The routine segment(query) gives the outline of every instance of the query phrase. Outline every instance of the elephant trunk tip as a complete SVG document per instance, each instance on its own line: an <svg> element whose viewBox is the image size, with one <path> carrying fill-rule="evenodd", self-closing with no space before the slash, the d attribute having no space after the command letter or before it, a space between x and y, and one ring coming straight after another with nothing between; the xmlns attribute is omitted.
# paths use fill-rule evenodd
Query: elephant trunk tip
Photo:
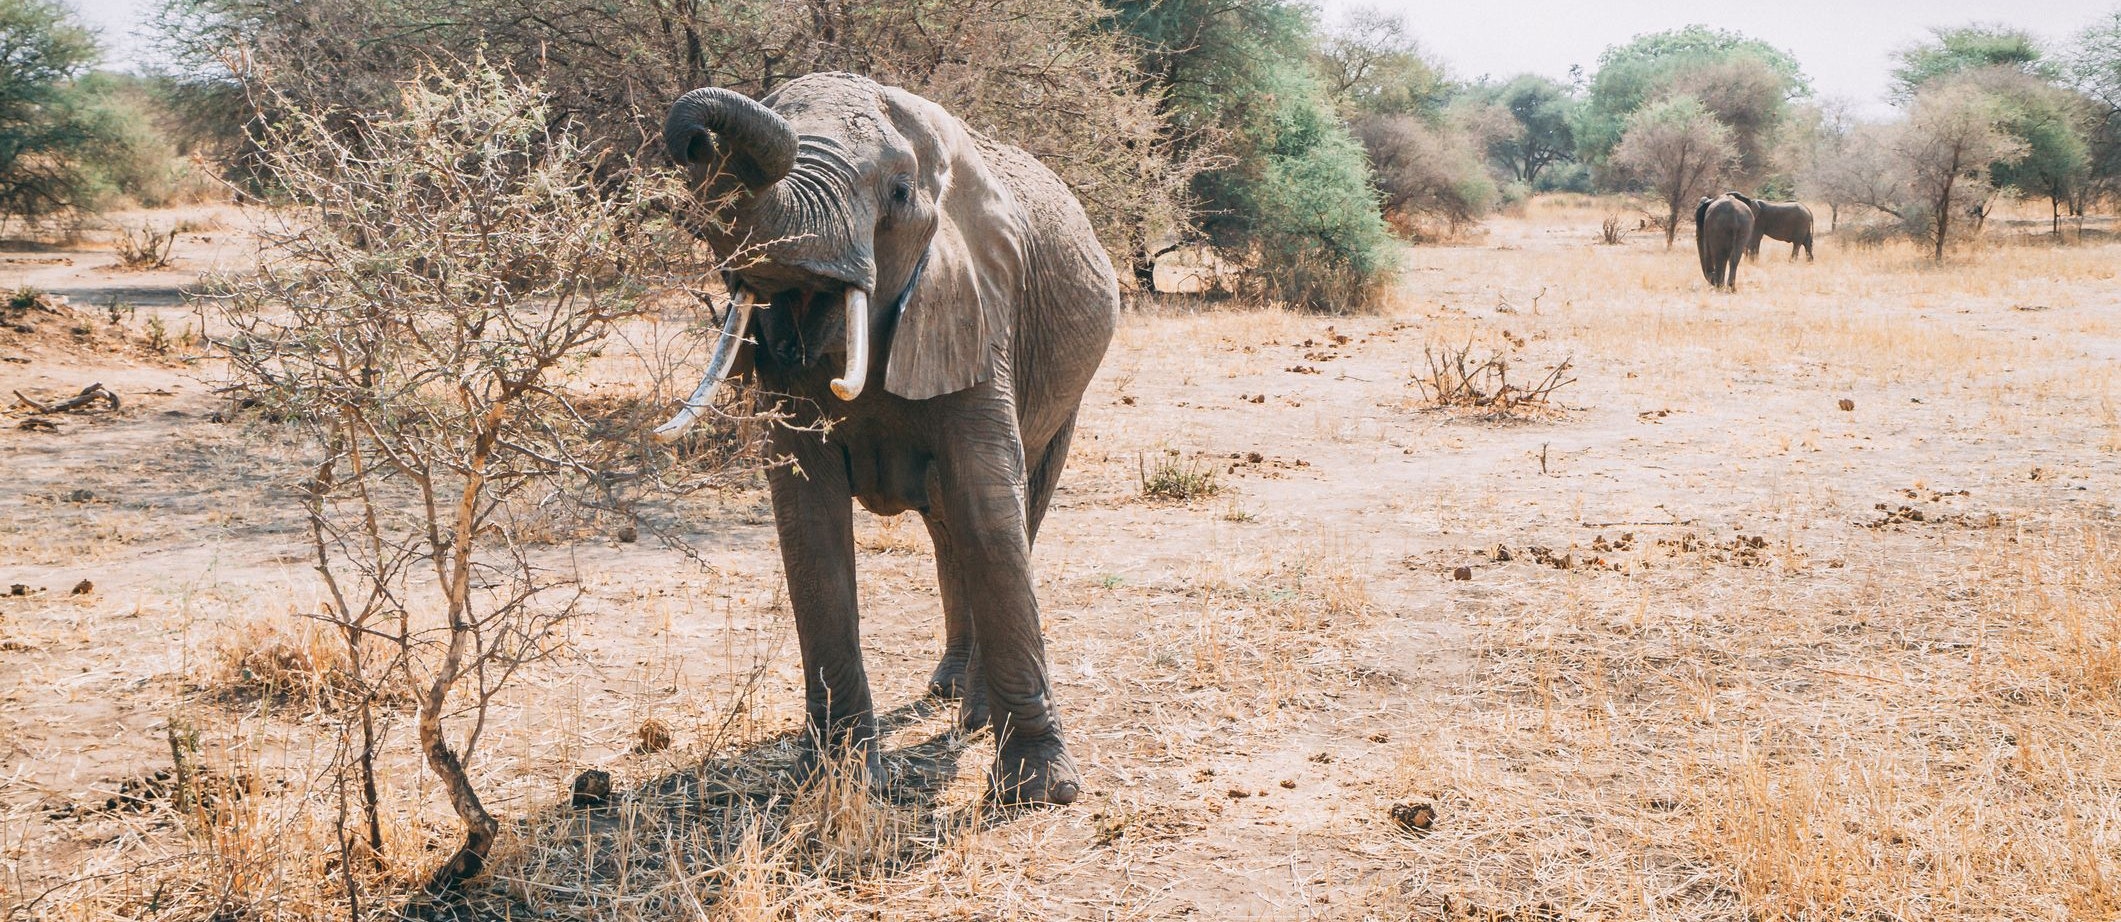
<svg viewBox="0 0 2121 922"><path fill-rule="evenodd" d="M716 152L724 154L721 164L749 189L760 189L780 181L794 165L798 140L791 126L777 113L747 96L727 89L710 87L691 90L672 104L664 130L666 149L674 161L695 169L714 169Z"/></svg>

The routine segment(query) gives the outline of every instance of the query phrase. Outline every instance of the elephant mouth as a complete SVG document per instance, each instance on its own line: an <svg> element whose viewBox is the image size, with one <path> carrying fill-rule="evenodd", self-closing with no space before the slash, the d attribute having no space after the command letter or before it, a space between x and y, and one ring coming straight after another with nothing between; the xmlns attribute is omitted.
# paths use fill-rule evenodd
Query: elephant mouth
<svg viewBox="0 0 2121 922"><path fill-rule="evenodd" d="M739 276L708 367L699 385L673 418L652 432L657 441L667 443L678 439L707 412L723 380L731 373L749 331L755 361L760 367L788 370L812 367L830 350L844 355L844 372L829 383L833 395L844 402L859 398L870 375L869 300L866 289L838 282L784 287L762 294L760 283ZM837 338L840 349L829 348Z"/></svg>
<svg viewBox="0 0 2121 922"><path fill-rule="evenodd" d="M757 307L758 316L754 331L758 359L767 367L794 369L814 367L829 354L842 355L845 372L830 383L834 395L848 402L861 394L869 372L869 298L867 290L835 279L811 278L793 282L747 275L739 277L738 286Z"/></svg>

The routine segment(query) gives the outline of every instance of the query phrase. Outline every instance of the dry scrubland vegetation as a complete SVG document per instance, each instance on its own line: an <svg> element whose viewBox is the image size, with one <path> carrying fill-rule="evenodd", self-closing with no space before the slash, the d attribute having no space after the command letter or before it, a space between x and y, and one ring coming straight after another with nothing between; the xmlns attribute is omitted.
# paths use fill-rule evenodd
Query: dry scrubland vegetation
<svg viewBox="0 0 2121 922"><path fill-rule="evenodd" d="M1586 82L1457 80L1421 50L1407 22L1367 11L1330 25L1287 0L814 5L775 0L613 8L502 0L455 6L171 0L162 13L177 72L132 80L94 71L95 38L48 0L0 0L0 33L21 38L0 107L4 216L32 234L0 256L0 471L0 913L11 919L612 918L2078 919L2121 914L2112 718L2121 698L2115 379L2115 190L2121 162L2121 17L2050 47L2006 26L1945 29L1895 55L1896 120L1865 124L1810 94L1800 61L1749 36L1698 26L1642 35L1608 49ZM756 444L773 421L739 395L681 449L644 438L703 360L694 295L713 273L678 234L656 126L672 96L705 83L759 95L795 74L842 68L911 88L1062 169L1125 276L1210 289L1203 298L1137 293L1092 392L1037 560L1053 673L1088 791L1067 810L993 810L981 800L984 740L920 697L942 633L925 531L905 520L857 517L868 668L884 708L886 778L839 766L795 784L802 685ZM1822 262L1790 265L1772 242L1730 296L1706 292L1679 225L1697 195L1730 187L1824 204ZM251 206L117 211L189 200L217 172Z"/></svg>
<svg viewBox="0 0 2121 922"><path fill-rule="evenodd" d="M1074 808L997 814L979 804L982 741L958 739L918 696L941 633L924 532L904 520L859 519L866 634L889 730L886 789L786 784L801 688L763 496L749 482L650 505L641 524L564 520L524 542L533 558L579 579L580 610L490 712L472 776L503 827L485 876L440 905L416 895L459 836L442 792L403 744L381 750L380 861L355 860L365 911L621 918L2095 918L2121 911L2120 753L2105 732L2121 703L2121 572L2116 557L2115 244L2051 247L2005 236L1940 267L1911 241L1859 249L1827 237L1816 266L1763 259L1737 295L1714 295L1651 235L1597 244L1611 201L1537 198L1474 246L1415 249L1393 304L1373 315L1333 318L1177 301L1131 314L1088 400L1077 454L1038 557L1054 666L1090 791ZM0 799L0 901L12 918L345 917L342 824L360 813L344 769L351 668L311 569L285 426L209 393L218 365L138 350L147 318L94 318L93 344L68 333L10 343L0 383L43 400L99 378L126 394L122 409L56 415L58 432L0 428L10 481L0 547L25 595L0 598L0 672L9 768ZM1508 361L1512 380L1535 381L1568 358L1574 382L1519 407L1437 406L1424 349ZM608 355L567 371L566 386L654 398L630 355L661 350L687 317L631 320ZM413 690L383 687L374 713L387 741L413 733ZM213 253L194 236L178 243L176 277ZM585 769L611 773L609 798L573 792ZM665 529L700 556L655 540Z"/></svg>

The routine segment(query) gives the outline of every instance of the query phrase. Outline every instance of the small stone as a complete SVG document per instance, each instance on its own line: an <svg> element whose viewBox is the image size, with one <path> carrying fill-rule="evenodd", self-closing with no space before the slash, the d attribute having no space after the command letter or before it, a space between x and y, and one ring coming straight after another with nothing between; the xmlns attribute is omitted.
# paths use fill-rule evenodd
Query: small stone
<svg viewBox="0 0 2121 922"><path fill-rule="evenodd" d="M637 730L637 741L633 751L637 754L644 754L660 752L669 749L672 744L672 734L668 727L660 721L650 717Z"/></svg>
<svg viewBox="0 0 2121 922"><path fill-rule="evenodd" d="M612 776L606 771L591 769L580 772L574 782L571 803L572 807L585 808L604 806L609 802L612 790Z"/></svg>
<svg viewBox="0 0 2121 922"><path fill-rule="evenodd" d="M637 529L634 525L629 523L621 526L617 531L615 536L618 541L622 543L635 543L638 539L638 533Z"/></svg>
<svg viewBox="0 0 2121 922"><path fill-rule="evenodd" d="M1453 579L1459 581L1471 581L1473 573L1469 566L1459 566L1453 570Z"/></svg>
<svg viewBox="0 0 2121 922"><path fill-rule="evenodd" d="M1851 399L1843 398L1837 402L1840 410L1847 412L1855 410L1855 402Z"/></svg>
<svg viewBox="0 0 2121 922"><path fill-rule="evenodd" d="M1417 836L1426 835L1432 828L1437 815L1433 806L1425 803L1410 804L1400 803L1392 806L1389 811L1390 818L1404 831Z"/></svg>
<svg viewBox="0 0 2121 922"><path fill-rule="evenodd" d="M92 594L95 590L94 584L89 579L83 579L76 584L71 590L70 594L74 596L80 596Z"/></svg>

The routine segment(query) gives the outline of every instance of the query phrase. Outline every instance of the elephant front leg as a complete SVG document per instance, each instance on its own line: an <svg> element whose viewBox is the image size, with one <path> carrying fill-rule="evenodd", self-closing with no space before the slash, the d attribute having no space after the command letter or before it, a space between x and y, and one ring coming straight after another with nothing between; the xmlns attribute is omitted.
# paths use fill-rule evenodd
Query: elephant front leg
<svg viewBox="0 0 2121 922"><path fill-rule="evenodd" d="M1006 426L984 438L967 432L944 452L941 496L965 591L975 603L970 607L977 662L976 675L984 686L998 753L990 775L990 794L997 803L1071 803L1082 793L1081 776L1066 746L1052 696L1030 566L1024 462L1012 415L1005 417Z"/></svg>
<svg viewBox="0 0 2121 922"><path fill-rule="evenodd" d="M844 463L814 446L788 446L781 449L799 460L800 465L780 467L771 477L771 488L790 602L796 623L806 696L807 734L799 772L808 776L825 760L854 754L863 759L873 779L882 778L876 721L861 654L852 526L852 502Z"/></svg>

